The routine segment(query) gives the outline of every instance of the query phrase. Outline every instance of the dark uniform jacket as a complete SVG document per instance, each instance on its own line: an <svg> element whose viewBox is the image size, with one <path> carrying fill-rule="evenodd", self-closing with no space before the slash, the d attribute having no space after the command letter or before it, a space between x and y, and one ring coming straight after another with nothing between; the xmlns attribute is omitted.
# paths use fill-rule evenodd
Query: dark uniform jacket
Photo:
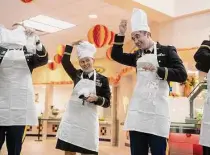
<svg viewBox="0 0 210 155"><path fill-rule="evenodd" d="M177 82L183 83L182 82L186 81L187 77L186 69L185 68L182 61L178 55L175 47L173 46L164 46L158 43L157 44L157 58L159 65L158 70L157 68L157 73L162 80ZM143 52L142 50L138 50L133 53L123 53L123 48L124 36L121 36L115 35L115 41L112 50L111 55L112 59L122 64L130 66L136 67L136 63L138 59L142 56Z"/></svg>
<svg viewBox="0 0 210 155"><path fill-rule="evenodd" d="M94 104L101 106L105 108L109 107L110 105L110 101L111 95L108 78L98 73L96 75L96 95L99 97L97 102L94 102ZM66 47L64 55L62 59L62 63L63 67L69 76L70 76L74 83L74 87L81 79L81 75L83 72L81 69L77 70L73 65L70 60L70 55L72 51L73 47L71 46L66 45ZM83 75L83 78L87 78L91 80L93 80L93 75L90 77L84 77Z"/></svg>
<svg viewBox="0 0 210 155"><path fill-rule="evenodd" d="M208 72L210 68L210 41L206 40L204 41L203 41L201 45L197 51L196 52L194 56L194 59L196 63L196 68L201 71L208 73Z"/></svg>
<svg viewBox="0 0 210 155"><path fill-rule="evenodd" d="M31 73L32 73L33 69L34 69L38 67L42 66L48 63L48 53L47 53L45 48L42 44L42 50L40 51L36 50L36 54L35 54L28 52L25 46L23 48L26 60ZM2 47L0 47L0 66L2 61L3 60L5 55L7 51L8 50L14 50L12 49L7 49Z"/></svg>

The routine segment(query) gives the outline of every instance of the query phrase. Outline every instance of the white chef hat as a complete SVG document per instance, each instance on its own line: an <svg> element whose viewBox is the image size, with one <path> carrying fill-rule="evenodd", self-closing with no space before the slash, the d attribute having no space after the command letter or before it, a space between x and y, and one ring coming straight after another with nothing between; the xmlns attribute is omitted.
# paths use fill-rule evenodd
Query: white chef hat
<svg viewBox="0 0 210 155"><path fill-rule="evenodd" d="M140 9L134 8L133 11L131 19L131 24L132 32L139 31L143 31L150 32L150 27L149 29L147 15L144 11Z"/></svg>
<svg viewBox="0 0 210 155"><path fill-rule="evenodd" d="M87 57L94 58L94 56L96 52L96 47L92 44L87 41L82 41L78 46L77 44L76 50L77 48L77 53L78 59L81 59Z"/></svg>

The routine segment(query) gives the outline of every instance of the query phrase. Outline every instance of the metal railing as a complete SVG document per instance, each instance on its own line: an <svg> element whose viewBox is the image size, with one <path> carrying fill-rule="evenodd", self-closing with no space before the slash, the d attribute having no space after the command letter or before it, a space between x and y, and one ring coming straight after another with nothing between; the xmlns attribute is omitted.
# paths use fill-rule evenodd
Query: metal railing
<svg viewBox="0 0 210 155"><path fill-rule="evenodd" d="M189 95L188 97L190 102L190 118L193 119L194 117L193 111L194 107L194 104L193 103L195 98L205 89L207 89L207 83L205 80L204 82L200 82L192 91Z"/></svg>

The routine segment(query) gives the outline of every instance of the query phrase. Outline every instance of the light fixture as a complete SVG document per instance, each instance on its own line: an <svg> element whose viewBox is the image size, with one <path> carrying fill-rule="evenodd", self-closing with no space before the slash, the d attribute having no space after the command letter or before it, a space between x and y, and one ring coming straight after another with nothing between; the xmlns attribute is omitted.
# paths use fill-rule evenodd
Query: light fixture
<svg viewBox="0 0 210 155"><path fill-rule="evenodd" d="M24 24L24 26L35 29L35 30L51 33L57 32L65 29L71 28L76 26L76 25L66 22L59 20L46 16L42 15L38 15L38 16L33 17L23 21L24 22L20 22Z"/></svg>
<svg viewBox="0 0 210 155"><path fill-rule="evenodd" d="M91 14L87 16L92 19L96 19L97 17L97 15L95 14Z"/></svg>

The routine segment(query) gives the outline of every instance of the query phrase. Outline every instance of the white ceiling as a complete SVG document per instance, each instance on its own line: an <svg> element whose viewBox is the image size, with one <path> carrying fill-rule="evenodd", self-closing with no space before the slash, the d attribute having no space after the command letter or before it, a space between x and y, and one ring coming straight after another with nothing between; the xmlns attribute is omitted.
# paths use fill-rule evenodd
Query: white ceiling
<svg viewBox="0 0 210 155"><path fill-rule="evenodd" d="M180 17L192 14L196 14L200 12L206 11L210 11L210 1L208 0L193 0L195 1L189 0L157 0L133 0L131 1L136 2L142 5L146 6L155 10L163 13L167 15L175 18L176 17Z"/></svg>
<svg viewBox="0 0 210 155"><path fill-rule="evenodd" d="M93 26L97 24L102 24L108 27L108 29L114 32L118 33L118 26L121 19L130 19L131 11L132 7L136 7L144 9L148 13L149 19L149 23L156 22L160 22L172 19L166 15L139 4L135 3L130 0L34 0L33 2L26 4L19 0L0 0L0 4L1 8L0 13L1 24L6 27L10 28L13 23L22 21L27 19L41 14L48 16L71 23L77 25L77 26L71 29L67 29L56 33L41 35L41 39L50 54L51 59L56 53L56 47L61 44L66 44L70 43L79 39L83 39L87 40L87 34L89 29ZM106 54L106 50L110 46L105 46L107 47L98 49L96 56L98 58L103 58ZM91 19L87 16L90 14L95 14L99 17L96 19ZM130 30L129 26L127 33L127 38L129 41ZM74 51L73 57L75 57L75 53Z"/></svg>
<svg viewBox="0 0 210 155"><path fill-rule="evenodd" d="M131 11L118 6L110 4L110 3L103 0L34 0L33 2L26 4L18 0L0 0L0 4L1 8L0 13L1 24L6 27L10 28L13 23L22 21L27 19L41 14L55 18L61 20L77 25L77 26L71 29L67 29L56 33L41 35L41 39L50 54L51 59L56 52L56 47L61 44L66 44L70 43L79 39L87 39L87 34L89 29L93 26L97 24L102 24L108 27L108 29L114 32L118 33L118 26L121 19L130 19ZM99 58L105 57L108 46L104 48L99 48L96 57ZM95 14L99 17L96 19L91 19L87 16L90 14ZM157 18L150 18L150 23L157 20ZM127 33L130 34L130 28L129 26ZM73 53L73 58L75 55Z"/></svg>
<svg viewBox="0 0 210 155"><path fill-rule="evenodd" d="M62 44L66 44L70 43L79 39L86 39L87 33L89 29L93 26L97 24L103 24L108 27L111 31L117 32L119 23L121 19L129 19L130 13L126 10L124 10L116 6L113 6L104 2L101 0L36 0L33 2L28 4L24 4L21 0L0 0L0 5L5 7L1 7L0 15L1 23L2 24L9 28L13 23L21 21L40 14L46 15L57 19L72 23L78 25L71 29L64 30L56 33L41 36L41 39L50 53L52 57L55 53L57 45ZM97 57L105 57L105 49L104 49L98 51ZM98 19L89 19L88 16L90 14L96 14L98 17Z"/></svg>

